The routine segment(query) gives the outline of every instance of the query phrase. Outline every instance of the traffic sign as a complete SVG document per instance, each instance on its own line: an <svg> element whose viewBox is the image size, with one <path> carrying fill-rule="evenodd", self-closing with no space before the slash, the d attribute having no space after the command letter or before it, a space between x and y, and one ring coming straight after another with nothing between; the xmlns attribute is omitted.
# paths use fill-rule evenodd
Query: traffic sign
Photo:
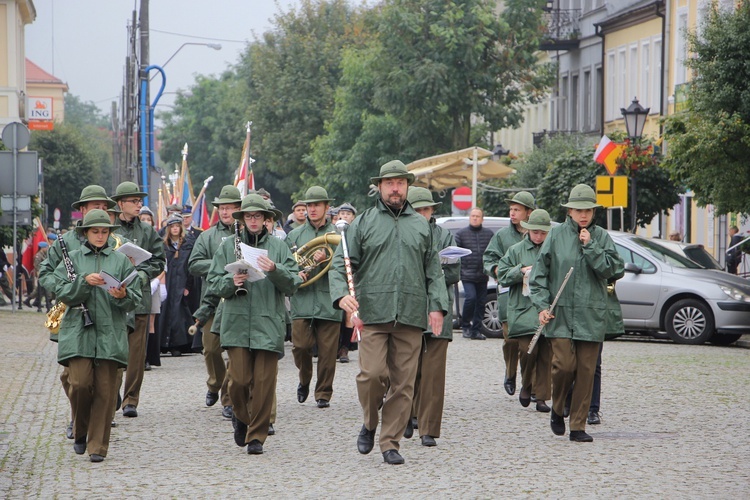
<svg viewBox="0 0 750 500"><path fill-rule="evenodd" d="M463 210L469 210L472 206L472 191L469 187L465 186L461 186L453 191L452 201L456 209Z"/></svg>
<svg viewBox="0 0 750 500"><path fill-rule="evenodd" d="M13 122L6 125L3 129L0 137L1 137L4 144L9 150L18 149L22 149L29 145L30 135L28 128L23 123L17 122Z"/></svg>
<svg viewBox="0 0 750 500"><path fill-rule="evenodd" d="M34 151L15 152L17 161L16 180L17 195L23 195L32 196L37 194L39 189L38 158L38 152ZM5 195L14 195L14 153L10 151L0 151L0 194Z"/></svg>
<svg viewBox="0 0 750 500"><path fill-rule="evenodd" d="M597 203L605 207L621 206L628 207L628 180L627 176L596 176L596 189Z"/></svg>

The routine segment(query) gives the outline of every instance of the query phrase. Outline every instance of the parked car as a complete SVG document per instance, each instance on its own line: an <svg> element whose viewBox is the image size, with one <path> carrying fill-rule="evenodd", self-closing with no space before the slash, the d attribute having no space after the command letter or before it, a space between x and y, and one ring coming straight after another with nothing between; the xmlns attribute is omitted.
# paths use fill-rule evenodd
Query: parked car
<svg viewBox="0 0 750 500"><path fill-rule="evenodd" d="M712 269L722 271L724 269L718 261L707 251L703 245L699 244L692 244L679 242L670 240L655 239L650 240L668 248L673 251L678 253L697 263L707 269Z"/></svg>
<svg viewBox="0 0 750 500"><path fill-rule="evenodd" d="M633 234L610 231L618 251L626 263L626 275L616 283L616 290L622 307L624 324L627 331L643 332L657 335L664 330L673 341L686 344L701 344L707 341L720 345L728 345L750 331L750 281L713 268L707 268L685 257L684 246L681 252L676 251L662 241L644 238ZM689 252L696 252L693 247Z"/></svg>

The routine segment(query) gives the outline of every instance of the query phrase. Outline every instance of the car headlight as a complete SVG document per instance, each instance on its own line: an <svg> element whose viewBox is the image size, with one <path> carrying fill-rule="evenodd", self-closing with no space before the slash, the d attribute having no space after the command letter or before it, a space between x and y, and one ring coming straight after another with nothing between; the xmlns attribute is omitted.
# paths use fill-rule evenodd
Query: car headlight
<svg viewBox="0 0 750 500"><path fill-rule="evenodd" d="M750 295L736 288L728 286L720 285L721 290L729 297L735 300L746 302L750 302Z"/></svg>

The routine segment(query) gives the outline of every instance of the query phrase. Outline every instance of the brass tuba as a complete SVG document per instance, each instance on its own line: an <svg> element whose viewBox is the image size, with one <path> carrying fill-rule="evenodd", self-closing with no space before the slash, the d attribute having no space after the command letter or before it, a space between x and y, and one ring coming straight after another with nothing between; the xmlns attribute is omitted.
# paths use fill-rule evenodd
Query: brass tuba
<svg viewBox="0 0 750 500"><path fill-rule="evenodd" d="M309 275L317 268L322 267L316 274L300 285L301 288L308 286L315 282L327 273L332 264L335 247L341 242L341 236L335 232L331 232L315 238L300 247L296 249L293 255L296 261L300 265L302 271ZM326 255L324 259L319 262L315 262L314 255L319 250L323 250Z"/></svg>

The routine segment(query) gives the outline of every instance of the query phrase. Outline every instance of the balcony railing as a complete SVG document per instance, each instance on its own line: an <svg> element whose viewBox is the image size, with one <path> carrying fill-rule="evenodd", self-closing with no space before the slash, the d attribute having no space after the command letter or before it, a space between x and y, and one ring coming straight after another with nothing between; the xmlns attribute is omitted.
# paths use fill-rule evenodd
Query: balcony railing
<svg viewBox="0 0 750 500"><path fill-rule="evenodd" d="M580 31L580 25L581 9L554 9L543 13L543 19L545 22L545 32L540 43L540 50L554 51L559 50L570 50L577 49L579 45Z"/></svg>

